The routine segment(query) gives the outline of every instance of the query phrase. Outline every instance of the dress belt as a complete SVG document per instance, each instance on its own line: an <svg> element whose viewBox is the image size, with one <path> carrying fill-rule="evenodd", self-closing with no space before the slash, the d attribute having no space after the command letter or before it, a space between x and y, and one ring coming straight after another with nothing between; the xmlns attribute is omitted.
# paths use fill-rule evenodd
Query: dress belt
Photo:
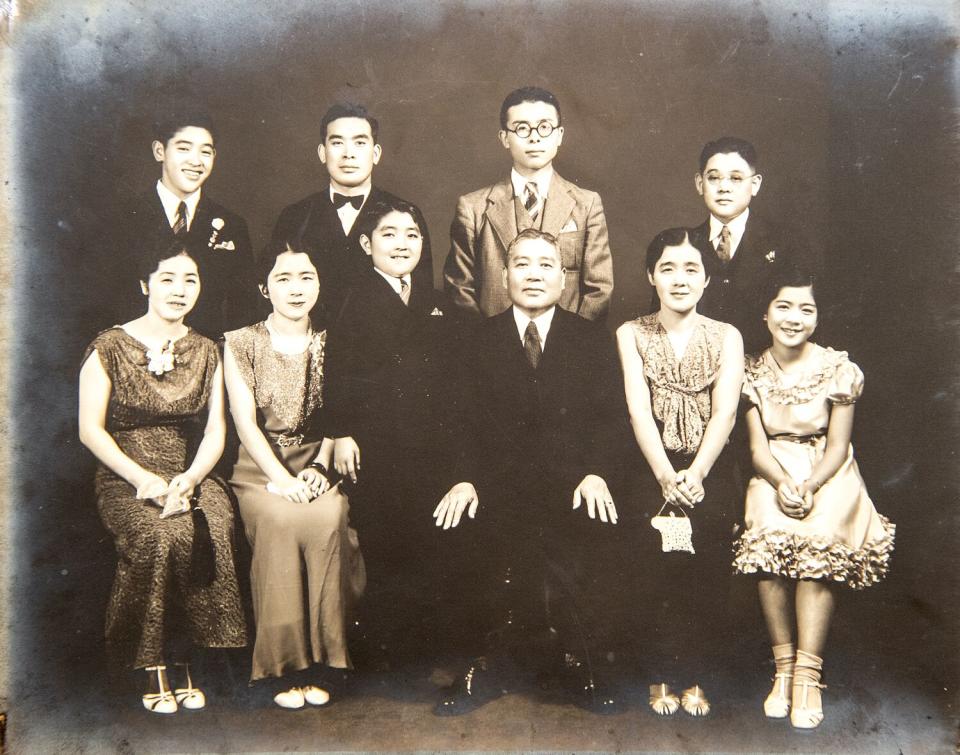
<svg viewBox="0 0 960 755"><path fill-rule="evenodd" d="M772 440L781 440L806 445L816 445L819 440L825 437L825 433L819 433L815 434L802 435L790 434L785 434L772 436Z"/></svg>
<svg viewBox="0 0 960 755"><path fill-rule="evenodd" d="M265 433L268 438L279 447L283 447L298 446L302 445L306 442L313 442L313 439L307 437L302 433L294 434L270 432Z"/></svg>

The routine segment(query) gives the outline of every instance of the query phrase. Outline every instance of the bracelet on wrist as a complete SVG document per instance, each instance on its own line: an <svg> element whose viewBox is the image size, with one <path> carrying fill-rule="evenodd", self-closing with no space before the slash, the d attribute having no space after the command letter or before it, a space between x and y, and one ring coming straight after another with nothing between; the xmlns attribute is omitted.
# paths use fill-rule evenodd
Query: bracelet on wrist
<svg viewBox="0 0 960 755"><path fill-rule="evenodd" d="M329 472L326 466L320 462L316 460L308 464L308 468L312 468L318 471L325 477L329 477Z"/></svg>

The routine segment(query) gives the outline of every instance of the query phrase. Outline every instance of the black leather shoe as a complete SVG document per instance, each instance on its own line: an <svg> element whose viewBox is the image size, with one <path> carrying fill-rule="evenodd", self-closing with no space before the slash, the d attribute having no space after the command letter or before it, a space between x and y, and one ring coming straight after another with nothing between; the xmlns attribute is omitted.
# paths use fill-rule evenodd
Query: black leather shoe
<svg viewBox="0 0 960 755"><path fill-rule="evenodd" d="M505 691L500 686L489 669L486 658L477 658L457 681L443 692L443 696L433 708L433 713L438 716L457 716L466 714L503 695Z"/></svg>
<svg viewBox="0 0 960 755"><path fill-rule="evenodd" d="M622 703L611 687L597 678L595 674L591 674L585 664L572 654L565 654L563 664L563 678L565 686L572 702L579 707L592 713L603 715L611 715L619 713L624 710Z"/></svg>

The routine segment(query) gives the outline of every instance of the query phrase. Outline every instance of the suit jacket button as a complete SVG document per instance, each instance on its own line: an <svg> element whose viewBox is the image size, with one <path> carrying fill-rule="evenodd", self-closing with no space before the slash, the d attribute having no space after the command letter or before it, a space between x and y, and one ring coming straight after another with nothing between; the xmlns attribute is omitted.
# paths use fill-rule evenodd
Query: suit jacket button
<svg viewBox="0 0 960 755"><path fill-rule="evenodd" d="M730 283L730 279L726 278L721 281L725 284L729 284Z"/></svg>

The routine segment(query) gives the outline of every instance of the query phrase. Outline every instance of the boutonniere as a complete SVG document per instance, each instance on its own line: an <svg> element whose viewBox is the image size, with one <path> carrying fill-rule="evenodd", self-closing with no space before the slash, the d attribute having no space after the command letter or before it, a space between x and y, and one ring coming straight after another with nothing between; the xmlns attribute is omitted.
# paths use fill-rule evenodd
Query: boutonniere
<svg viewBox="0 0 960 755"><path fill-rule="evenodd" d="M443 312L439 308L435 307L430 314L432 316L443 316Z"/></svg>
<svg viewBox="0 0 960 755"><path fill-rule="evenodd" d="M211 220L212 231L208 243L208 247L217 250L224 250L231 251L235 250L235 246L234 241L218 242L220 231L225 227L225 222L222 218L216 217Z"/></svg>
<svg viewBox="0 0 960 755"><path fill-rule="evenodd" d="M173 340L167 340L159 350L153 349L148 349L145 353L148 360L147 370L161 378L165 373L173 370L175 366L174 344Z"/></svg>
<svg viewBox="0 0 960 755"><path fill-rule="evenodd" d="M773 263L776 258L776 250L771 250L764 256L765 260L769 263Z"/></svg>

